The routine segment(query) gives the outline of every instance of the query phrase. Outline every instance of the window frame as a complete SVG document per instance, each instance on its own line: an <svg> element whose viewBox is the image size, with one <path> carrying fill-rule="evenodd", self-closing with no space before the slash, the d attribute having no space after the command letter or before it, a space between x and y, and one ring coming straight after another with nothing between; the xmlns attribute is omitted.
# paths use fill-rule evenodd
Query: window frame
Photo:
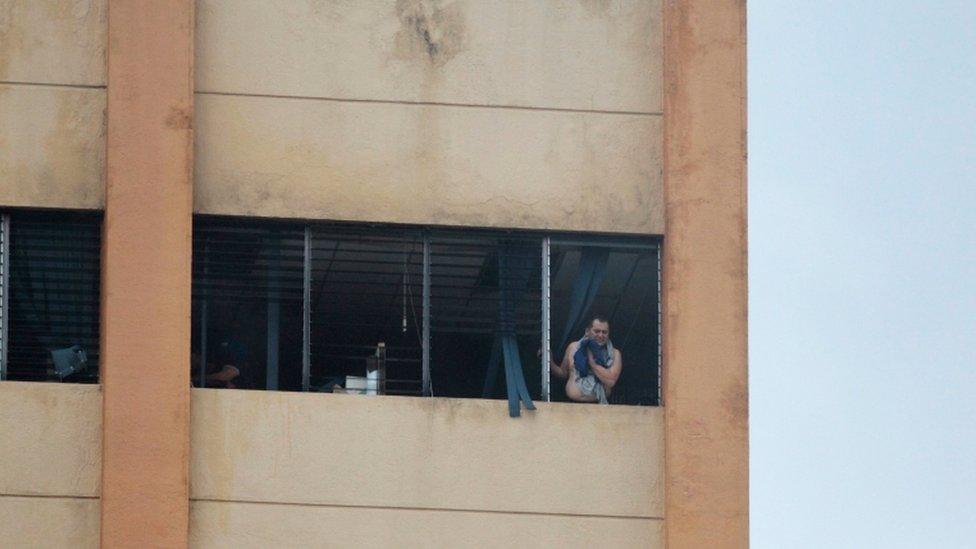
<svg viewBox="0 0 976 549"><path fill-rule="evenodd" d="M0 381L16 380L90 384L101 383L100 329L101 238L104 219L102 211L92 210L1 207L0 212ZM73 294L90 298L86 304L84 298L69 299L45 298L62 309L59 313L65 315L63 308L80 307L81 311L72 311L76 316L66 321L54 320L49 322L62 327L46 331L33 329L29 320L23 317L24 298L20 291L31 292L32 283L22 284L25 270L55 286L49 290L51 294ZM84 368L60 374L50 361L50 351L69 349L63 346L42 345L48 361L43 369L36 363L24 362L22 355L28 347L18 337L24 335L21 330L31 330L45 337L54 337L67 344L73 342L84 350ZM63 259L70 268L78 270L71 276L60 276L51 273L64 272L66 265L27 268L25 262L36 261L41 264L52 261L50 254L52 250L58 252L70 251L74 255ZM41 232L49 238L70 240L71 245L29 242L33 239L42 239ZM74 229L71 233L62 224Z"/></svg>
<svg viewBox="0 0 976 549"><path fill-rule="evenodd" d="M552 402L552 382L549 366L554 357L552 350L552 255L554 246L602 247L631 250L655 250L657 276L655 281L656 307L651 313L656 315L657 333L652 335L656 338L656 391L658 406L661 402L662 339L661 328L661 289L662 239L657 235L616 235L494 228L460 228L361 223L296 220L293 226L304 231L302 267L303 286L302 293L302 335L300 392L312 391L312 353L311 328L313 311L311 311L314 235L335 228L354 233L359 228L372 230L378 227L389 231L406 230L419 232L423 251L422 270L421 382L421 396L433 396L431 384L431 244L447 239L481 235L500 236L506 234L538 238L540 242L538 254L541 279L541 355L537 366L540 370L541 401ZM257 227L263 220L250 220L229 216L195 215L195 223L205 223L209 221L254 223ZM205 345L206 334L201 334ZM203 318L203 330L207 329Z"/></svg>
<svg viewBox="0 0 976 549"><path fill-rule="evenodd" d="M9 252L10 230L10 215L6 213L0 213L0 381L6 380L8 366L7 362L9 311Z"/></svg>

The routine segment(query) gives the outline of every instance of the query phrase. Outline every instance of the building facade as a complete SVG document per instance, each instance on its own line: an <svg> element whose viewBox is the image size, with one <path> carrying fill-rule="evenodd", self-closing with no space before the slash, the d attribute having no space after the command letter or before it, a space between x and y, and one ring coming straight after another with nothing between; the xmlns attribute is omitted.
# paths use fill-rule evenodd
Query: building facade
<svg viewBox="0 0 976 549"><path fill-rule="evenodd" d="M748 421L746 315L745 3L732 1L576 0L483 2L471 0L326 1L130 0L0 1L0 464L0 536L13 546L539 546L742 547L748 545ZM626 366L606 405L569 403L550 365L596 313L607 318Z"/></svg>

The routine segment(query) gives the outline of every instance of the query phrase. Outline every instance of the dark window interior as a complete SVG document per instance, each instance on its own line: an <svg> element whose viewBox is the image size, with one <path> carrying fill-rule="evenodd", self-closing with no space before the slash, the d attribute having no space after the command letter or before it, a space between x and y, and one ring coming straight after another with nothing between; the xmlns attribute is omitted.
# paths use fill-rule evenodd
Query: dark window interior
<svg viewBox="0 0 976 549"><path fill-rule="evenodd" d="M538 399L541 392L541 362L537 355L541 342L541 238L513 234L470 231L463 234L432 235L430 246L431 340L431 375L434 395L462 397L506 398L506 389L503 359L496 359L496 368L490 368L493 349L500 335L507 331L514 333L522 372L533 399Z"/></svg>
<svg viewBox="0 0 976 549"><path fill-rule="evenodd" d="M600 243L606 254L605 268L596 285L597 291L587 314L581 315L583 321L574 324L565 340L561 341L564 335L575 283L579 273L582 254L586 243L561 244L554 240L551 250L551 317L553 353L558 362L569 342L581 338L587 322L595 315L605 317L610 323L610 339L621 352L624 364L620 377L609 398L612 404L655 405L659 404L659 265L657 248L638 241L629 246L612 243ZM552 392L554 400L565 400L564 383L553 379Z"/></svg>
<svg viewBox="0 0 976 549"><path fill-rule="evenodd" d="M544 235L522 231L446 230L373 225L293 223L199 216L194 221L191 368L195 385L259 389L328 391L343 390L355 379L364 379L378 352L384 357L383 391L387 394L506 398L505 361L491 360L503 333L514 337L518 362L533 400L541 398L542 296L541 272ZM101 215L92 213L13 210L6 213L6 263L5 361L6 379L98 383L99 286ZM558 362L568 344L581 336L586 323L595 313L609 319L613 344L622 351L625 366L610 399L613 404L659 404L660 352L660 272L657 242L649 240L553 235L550 250L550 347ZM568 322L579 282L595 250L603 250L599 274L588 277L593 294L575 324ZM229 363L239 372L230 381L208 379ZM551 399L565 400L564 381L552 378ZM428 344L430 380L426 385L423 371L426 340ZM429 338L424 333L424 311L429 313ZM303 302L309 302L306 338ZM425 297L425 262L429 284Z"/></svg>
<svg viewBox="0 0 976 549"><path fill-rule="evenodd" d="M16 210L8 212L9 226L7 287L2 290L7 293L6 344L6 379L28 381L57 381L87 383L98 383L99 337L101 215L92 213L61 212Z"/></svg>
<svg viewBox="0 0 976 549"><path fill-rule="evenodd" d="M522 373L532 398L541 399L543 379L540 354L543 343L543 234L524 231L452 230L361 224L307 224L197 216L194 223L193 294L193 332L191 366L196 386L366 393L377 382L380 394L506 398L506 360ZM625 368L610 398L613 403L652 405L658 403L658 262L656 242L640 239L608 242L578 237L576 242L554 240L551 250L551 347L557 361L569 342L582 334L582 324L572 327L568 339L561 341L582 259L594 246L603 251L600 275L591 281L594 294L580 318L598 312L610 320L612 341L623 352ZM211 379L229 364L238 371L232 380ZM552 399L565 399L562 380L552 379ZM382 363L382 374L373 382L369 376ZM429 357L429 380L424 378L425 356Z"/></svg>
<svg viewBox="0 0 976 549"><path fill-rule="evenodd" d="M255 389L301 390L304 229L301 225L266 222L257 223L215 218L194 222L191 360L193 385ZM238 376L226 382L217 380L203 381L207 375L217 372L225 364L232 364L241 371Z"/></svg>
<svg viewBox="0 0 976 549"><path fill-rule="evenodd" d="M367 227L317 226L311 229L310 348L310 385L312 390L332 391L335 386L345 387L348 376L365 376L367 362L381 343L385 351L385 393L393 395L422 395L422 327L423 237L420 231L379 229Z"/></svg>

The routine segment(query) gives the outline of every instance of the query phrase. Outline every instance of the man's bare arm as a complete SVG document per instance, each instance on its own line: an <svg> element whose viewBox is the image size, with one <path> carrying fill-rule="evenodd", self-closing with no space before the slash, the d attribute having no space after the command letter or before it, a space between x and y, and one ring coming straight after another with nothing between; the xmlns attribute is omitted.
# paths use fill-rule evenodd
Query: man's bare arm
<svg viewBox="0 0 976 549"><path fill-rule="evenodd" d="M223 365L220 371L207 375L206 378L209 381L214 381L227 382L232 380L240 375L240 370L236 367L232 365Z"/></svg>
<svg viewBox="0 0 976 549"><path fill-rule="evenodd" d="M611 368L606 368L596 363L592 356L592 353L588 353L590 364L590 369L597 378L606 389L610 389L616 384L622 370L622 356L619 350L614 349L614 360Z"/></svg>
<svg viewBox="0 0 976 549"><path fill-rule="evenodd" d="M571 369L575 367L573 362L573 356L576 350L573 342L567 348L561 363L558 364L550 358L550 369L553 374L562 379L567 379L570 375Z"/></svg>

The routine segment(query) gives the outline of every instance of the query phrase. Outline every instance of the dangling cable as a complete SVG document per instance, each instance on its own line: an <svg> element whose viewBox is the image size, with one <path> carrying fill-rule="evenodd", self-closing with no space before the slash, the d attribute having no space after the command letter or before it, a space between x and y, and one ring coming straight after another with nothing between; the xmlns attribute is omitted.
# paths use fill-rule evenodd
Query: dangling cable
<svg viewBox="0 0 976 549"><path fill-rule="evenodd" d="M403 256L403 294L402 317L402 334L406 334L408 326L407 310L408 290L407 288L408 284L408 273L407 273L409 253L411 253L411 243L404 243L405 249Z"/></svg>

